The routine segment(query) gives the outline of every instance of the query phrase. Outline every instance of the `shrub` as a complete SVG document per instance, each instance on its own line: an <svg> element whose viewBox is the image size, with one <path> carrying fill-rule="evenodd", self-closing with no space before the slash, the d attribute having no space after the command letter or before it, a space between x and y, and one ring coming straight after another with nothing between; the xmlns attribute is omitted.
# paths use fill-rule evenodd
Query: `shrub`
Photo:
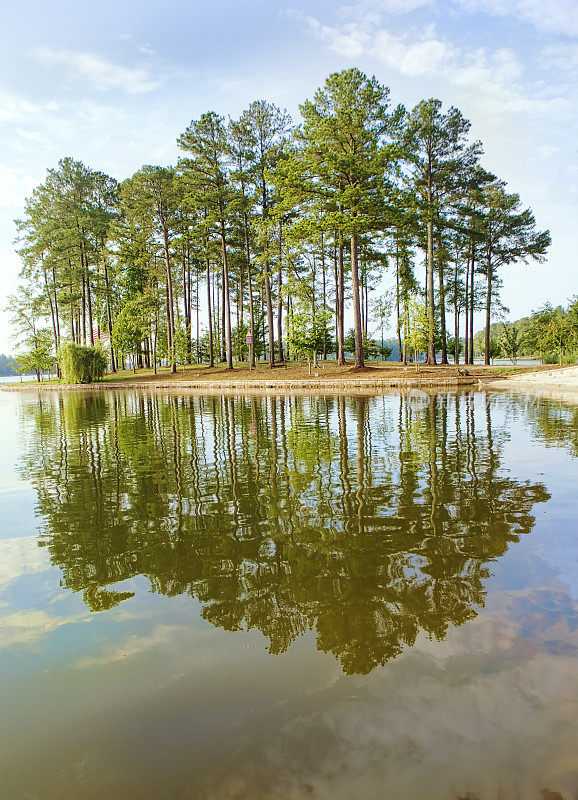
<svg viewBox="0 0 578 800"><path fill-rule="evenodd" d="M103 350L98 347L79 346L70 342L63 345L59 351L59 363L61 368L63 379L66 383L80 383L84 384L91 383L102 378L108 367L107 357Z"/></svg>
<svg viewBox="0 0 578 800"><path fill-rule="evenodd" d="M577 361L577 355L574 353L567 354L563 354L561 358L559 352L555 351L547 352L544 356L543 363L547 365L574 365Z"/></svg>

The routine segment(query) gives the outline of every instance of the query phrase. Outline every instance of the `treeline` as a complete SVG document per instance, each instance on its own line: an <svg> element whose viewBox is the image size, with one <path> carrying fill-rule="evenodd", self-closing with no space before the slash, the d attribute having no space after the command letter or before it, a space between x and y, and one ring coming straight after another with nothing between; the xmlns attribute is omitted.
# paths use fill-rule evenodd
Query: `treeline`
<svg viewBox="0 0 578 800"><path fill-rule="evenodd" d="M422 101L410 111L390 105L388 88L354 68L330 75L321 89L300 107L301 121L295 126L287 113L264 101L256 101L234 121L209 111L191 123L177 140L181 155L175 167L145 166L122 183L71 158L62 159L30 197L18 225L23 284L9 304L15 328L35 369L47 369L65 341L90 346L105 341L112 372L125 362L145 366L222 361L231 369L235 360L266 359L271 367L290 356L336 355L338 363L345 363L346 352L354 352L357 368L373 353L384 357L383 332L393 312L398 351L404 363L424 352L428 362L459 360L460 339L465 338L465 363L474 358L474 313L484 310L487 362L492 318L500 309L501 268L515 261L543 260L550 241L549 233L537 231L533 214L503 182L481 165L482 144L469 138L470 124L454 106L444 111L439 100ZM381 279L387 269L394 288L384 293ZM353 310L353 330L346 331L346 314ZM425 282L417 278L423 264Z"/></svg>
<svg viewBox="0 0 578 800"><path fill-rule="evenodd" d="M0 353L0 376L9 376L14 375L19 373L15 366L14 359L11 357Z"/></svg>
<svg viewBox="0 0 578 800"><path fill-rule="evenodd" d="M492 323L489 330L490 342L489 355L491 359L499 357L509 358L514 364L521 357L530 357L537 358L546 363L575 363L578 359L578 295L568 301L567 307L559 306L554 308L549 302L536 310L529 316L513 322ZM476 353L483 353L485 348L484 333L479 331L473 339Z"/></svg>

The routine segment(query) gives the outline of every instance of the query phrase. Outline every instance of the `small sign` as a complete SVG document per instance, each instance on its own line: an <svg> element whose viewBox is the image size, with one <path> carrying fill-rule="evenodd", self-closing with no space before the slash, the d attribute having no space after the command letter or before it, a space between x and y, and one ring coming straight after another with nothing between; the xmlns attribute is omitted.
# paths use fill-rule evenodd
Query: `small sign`
<svg viewBox="0 0 578 800"><path fill-rule="evenodd" d="M247 344L252 344L253 342L253 337L251 333L249 331L246 335L246 338Z"/></svg>

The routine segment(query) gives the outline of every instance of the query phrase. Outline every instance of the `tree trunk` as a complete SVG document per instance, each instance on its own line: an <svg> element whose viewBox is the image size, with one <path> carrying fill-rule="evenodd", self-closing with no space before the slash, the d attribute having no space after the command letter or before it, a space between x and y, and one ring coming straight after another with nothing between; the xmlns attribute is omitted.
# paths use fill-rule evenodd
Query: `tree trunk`
<svg viewBox="0 0 578 800"><path fill-rule="evenodd" d="M232 340L230 307L229 276L228 265L224 219L221 215L221 242L222 248L223 270L224 286L223 284L224 305L225 319L224 323L226 339L226 353L227 369L233 369Z"/></svg>
<svg viewBox="0 0 578 800"><path fill-rule="evenodd" d="M469 363L473 365L474 363L474 321L475 299L474 291L475 289L474 270L475 266L475 250L473 240L472 242L470 276L470 312L469 327L470 325L469 342L470 350Z"/></svg>
<svg viewBox="0 0 578 800"><path fill-rule="evenodd" d="M359 288L358 259L357 234L351 234L351 260L352 282L354 313L355 345L355 368L364 368L362 326Z"/></svg>
<svg viewBox="0 0 578 800"><path fill-rule="evenodd" d="M275 366L274 337L272 300L271 291L269 265L268 253L266 251L264 266L264 281L265 297L267 313L267 319L269 338L268 345L269 365L271 369Z"/></svg>
<svg viewBox="0 0 578 800"><path fill-rule="evenodd" d="M82 278L82 339L83 345L87 345L86 328L86 288L85 275L83 271Z"/></svg>
<svg viewBox="0 0 578 800"><path fill-rule="evenodd" d="M338 244L338 284L339 306L339 320L338 343L338 364L343 366L346 362L345 360L344 327L344 310L345 306L344 299L344 252L343 237L340 230Z"/></svg>
<svg viewBox="0 0 578 800"><path fill-rule="evenodd" d="M464 358L464 364L469 364L469 277L470 263L469 252L466 262L465 287L464 297L465 323L465 330L464 343L465 347Z"/></svg>
<svg viewBox="0 0 578 800"><path fill-rule="evenodd" d="M427 234L427 280L428 302L428 349L427 360L429 364L436 365L435 340L435 309L434 286L433 245L432 193L431 167L428 167L427 186L428 213Z"/></svg>
<svg viewBox="0 0 578 800"><path fill-rule="evenodd" d="M399 250L398 243L396 240L396 323L398 343L398 360L403 362L405 365L405 349L402 357L401 323L400 316L400 285L399 262Z"/></svg>
<svg viewBox="0 0 578 800"><path fill-rule="evenodd" d="M446 314L445 299L444 263L440 257L438 265L439 292L440 298L440 327L442 351L441 356L441 364L448 365L447 348L446 323L445 312Z"/></svg>
<svg viewBox="0 0 578 800"><path fill-rule="evenodd" d="M252 274L248 225L247 213L245 211L244 218L245 247L247 262L247 273L249 300L249 308L250 320L249 329L252 340L252 344L250 348L250 366L255 368L255 331L254 308L253 297Z"/></svg>
<svg viewBox="0 0 578 800"><path fill-rule="evenodd" d="M172 273L170 259L168 233L166 226L163 225L163 239L165 260L167 283L167 317L168 331L169 361L171 364L171 373L176 374L176 363L174 349L174 336L175 332L174 315L174 307L173 286Z"/></svg>
<svg viewBox="0 0 578 800"><path fill-rule="evenodd" d="M88 262L85 261L86 267L86 289L87 299L88 315L90 335L90 342L93 347L94 345L93 317L92 310L91 287L90 280L90 275L88 267Z"/></svg>
<svg viewBox="0 0 578 800"><path fill-rule="evenodd" d="M208 310L208 323L209 345L209 367L214 367L214 358L213 335L212 306L211 279L209 257L206 260L207 288Z"/></svg>
<svg viewBox="0 0 578 800"><path fill-rule="evenodd" d="M487 264L487 286L486 290L487 294L486 298L485 323L485 356L484 361L486 366L490 364L490 331L491 309L492 272L491 253L491 249L488 247Z"/></svg>
<svg viewBox="0 0 578 800"><path fill-rule="evenodd" d="M110 289L108 271L106 263L104 263L104 272L106 296L107 318L107 323L109 340L109 344L111 360L111 372L116 373L116 365L112 337L112 315L110 297Z"/></svg>
<svg viewBox="0 0 578 800"><path fill-rule="evenodd" d="M278 354L280 363L283 363L284 359L282 336L282 252L282 224L280 220L279 225L279 238L278 257L279 261L278 266L277 289L278 296L277 299L277 326Z"/></svg>

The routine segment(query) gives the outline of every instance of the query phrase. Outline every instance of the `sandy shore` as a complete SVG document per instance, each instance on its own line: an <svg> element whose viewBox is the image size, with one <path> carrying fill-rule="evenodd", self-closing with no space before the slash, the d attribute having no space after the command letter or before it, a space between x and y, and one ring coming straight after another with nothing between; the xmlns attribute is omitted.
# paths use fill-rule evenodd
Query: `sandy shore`
<svg viewBox="0 0 578 800"><path fill-rule="evenodd" d="M535 372L530 372L505 379L485 382L481 380L481 385L486 385L494 389L507 390L520 393L533 394L549 399L574 403L578 403L578 364L576 366L557 368Z"/></svg>
<svg viewBox="0 0 578 800"><path fill-rule="evenodd" d="M216 393L248 391L277 393L287 391L291 392L342 393L370 392L375 393L381 390L392 390L418 388L456 388L460 386L479 386L479 376L421 376L415 374L411 377L376 378L372 377L321 379L277 379L241 380L231 378L225 381L197 380L170 380L109 382L105 381L93 384L49 384L27 383L1 384L3 391L29 392L80 391L132 390L194 392Z"/></svg>

